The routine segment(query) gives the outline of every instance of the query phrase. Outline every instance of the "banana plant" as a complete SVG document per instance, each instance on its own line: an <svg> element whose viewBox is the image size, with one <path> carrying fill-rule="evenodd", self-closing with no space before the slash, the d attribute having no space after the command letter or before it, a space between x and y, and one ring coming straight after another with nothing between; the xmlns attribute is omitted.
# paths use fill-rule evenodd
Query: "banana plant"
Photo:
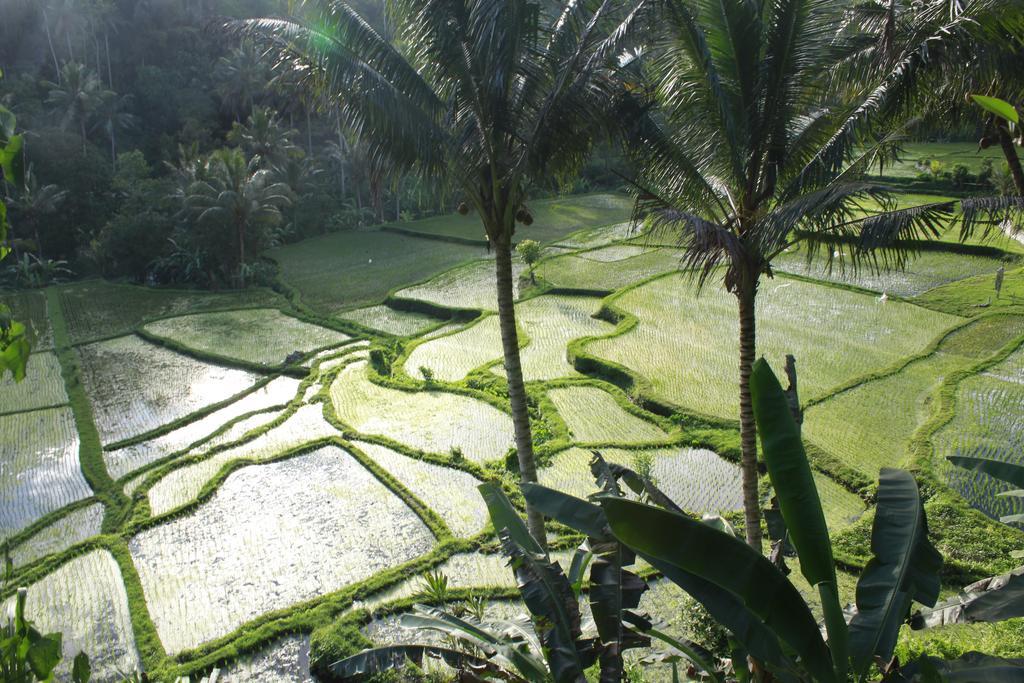
<svg viewBox="0 0 1024 683"><path fill-rule="evenodd" d="M835 567L827 526L811 471L786 395L768 364L763 359L754 364L750 385L764 460L790 540L798 556L802 574L818 593L824 616L824 634L806 601L787 576L756 550L731 535L672 509L613 496L598 499L614 536L699 601L757 663L754 672L767 671L780 680L836 683L850 679L867 680L877 662L883 671L889 668L900 626L909 619L912 601L932 607L938 598L942 558L928 540L926 519L917 484L909 473L893 469L882 469L871 541L873 555L858 581L856 596L857 611L848 625L839 601Z"/></svg>

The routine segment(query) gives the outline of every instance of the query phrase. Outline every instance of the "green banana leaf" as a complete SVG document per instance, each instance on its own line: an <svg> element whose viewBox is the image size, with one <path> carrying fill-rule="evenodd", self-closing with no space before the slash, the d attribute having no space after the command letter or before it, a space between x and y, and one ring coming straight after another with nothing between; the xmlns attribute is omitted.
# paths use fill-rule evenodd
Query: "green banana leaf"
<svg viewBox="0 0 1024 683"><path fill-rule="evenodd" d="M496 482L486 482L477 486L488 509L491 520L496 532L507 530L512 539L526 551L537 554L543 554L542 548L529 532L525 523L513 506L511 502Z"/></svg>
<svg viewBox="0 0 1024 683"><path fill-rule="evenodd" d="M703 605L716 620L736 636L757 659L778 669L788 668L790 664L784 656L777 638L761 623L760 619L748 610L736 596L699 577L644 553L640 553L645 560ZM543 514L569 526L578 520L589 520L587 528L594 531L607 528L607 518L603 508L553 489L533 484L523 486L525 498ZM592 517L600 512L600 519ZM629 615L624 613L623 618L628 620Z"/></svg>
<svg viewBox="0 0 1024 683"><path fill-rule="evenodd" d="M955 465L964 469L983 473L1009 483L1018 488L1024 488L1024 466L1008 462L970 456L948 456L948 460Z"/></svg>
<svg viewBox="0 0 1024 683"><path fill-rule="evenodd" d="M814 618L799 592L768 560L741 541L685 516L626 500L606 496L600 500L616 537L639 553L698 577L733 594L774 633L800 656L803 665L816 680L825 683L836 681L830 653L821 636Z"/></svg>
<svg viewBox="0 0 1024 683"><path fill-rule="evenodd" d="M942 557L928 539L927 521L916 482L910 474L901 470L882 468L877 495L877 508L872 530L871 545L873 556L863 571L856 588L857 613L850 622L850 645L855 674L865 677L877 655L887 662L892 656L900 627L908 619L911 605L914 600L927 606L933 606L938 598L940 587L939 571L942 566Z"/></svg>
<svg viewBox="0 0 1024 683"><path fill-rule="evenodd" d="M504 552L510 558L522 599L529 610L537 618L538 630L552 676L557 683L575 683L583 679L585 670L598 660L597 641L583 639L579 605L568 579L558 564L550 561L543 555L526 551L505 529L500 535Z"/></svg>
<svg viewBox="0 0 1024 683"><path fill-rule="evenodd" d="M845 679L848 658L847 625L839 600L834 561L828 528L808 459L786 394L767 362L763 358L755 361L750 380L753 408L764 459L788 536L799 557L801 571L809 583L818 589L825 618L829 646L838 678Z"/></svg>

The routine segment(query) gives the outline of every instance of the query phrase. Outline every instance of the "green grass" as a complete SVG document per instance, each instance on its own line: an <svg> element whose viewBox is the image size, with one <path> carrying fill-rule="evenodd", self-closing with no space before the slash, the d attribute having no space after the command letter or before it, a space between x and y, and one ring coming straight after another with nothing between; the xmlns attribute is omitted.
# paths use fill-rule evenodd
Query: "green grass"
<svg viewBox="0 0 1024 683"><path fill-rule="evenodd" d="M59 288L60 298L68 327L71 343L76 344L127 334L146 321L170 316L217 310L262 306L278 307L286 304L284 298L269 289L258 288L235 292L214 293L199 291L160 289L96 281L87 281Z"/></svg>
<svg viewBox="0 0 1024 683"><path fill-rule="evenodd" d="M548 395L567 427L572 440L581 443L620 443L655 442L667 440L668 434L653 423L625 411L610 394L597 387L585 386L568 386L549 390Z"/></svg>
<svg viewBox="0 0 1024 683"><path fill-rule="evenodd" d="M529 207L534 219L532 226L517 225L515 240L532 239L542 243L556 242L576 230L627 221L632 212L632 200L623 195L596 194L530 202ZM486 239L479 217L472 211L466 216L454 215L442 216L406 223L394 224L403 229L419 232L430 235L482 241Z"/></svg>
<svg viewBox="0 0 1024 683"><path fill-rule="evenodd" d="M351 340L350 336L334 330L307 323L273 309L250 309L174 317L147 324L143 329L148 333L205 354L212 354L268 367L281 365L287 355L297 351L305 354Z"/></svg>
<svg viewBox="0 0 1024 683"><path fill-rule="evenodd" d="M96 550L69 561L41 580L28 586L26 615L42 633L63 632L63 660L56 671L58 680L69 680L72 661L79 651L84 651L90 658L93 680L117 680L120 673L138 671L140 664L130 618L128 600L118 564L108 551ZM1 605L6 613L14 598L10 598Z"/></svg>
<svg viewBox="0 0 1024 683"><path fill-rule="evenodd" d="M239 469L228 477L214 496L191 514L141 532L129 544L145 591L147 604L167 652L173 654L228 634L254 617L323 595L431 551L434 538L418 516L351 456L338 448L328 447L281 462Z"/></svg>
<svg viewBox="0 0 1024 683"><path fill-rule="evenodd" d="M307 240L270 251L266 254L280 265L282 279L299 293L303 302L321 314L339 314L343 309L380 303L393 289L421 281L463 262L485 256L484 248L409 236L376 230L341 232Z"/></svg>
<svg viewBox="0 0 1024 683"><path fill-rule="evenodd" d="M895 301L879 302L872 296L832 287L778 277L763 283L758 298L758 353L781 369L786 354L794 354L798 364L802 397L807 401L857 377L878 370L926 347L930 341L956 322L956 318ZM590 342L585 351L631 369L650 382L657 396L693 412L724 418L735 418L738 413L738 393L736 389L737 339L737 305L735 299L712 280L699 295L687 276L669 275L631 289L615 299L614 305L639 318L637 325L622 335Z"/></svg>
<svg viewBox="0 0 1024 683"><path fill-rule="evenodd" d="M346 367L331 385L330 395L334 411L343 423L364 434L386 437L403 444L435 454L448 454L454 448L459 449L467 460L481 462L500 458L511 447L513 430L510 417L489 404L468 396L436 391L410 392L376 385L367 378L367 363L359 362Z"/></svg>
<svg viewBox="0 0 1024 683"><path fill-rule="evenodd" d="M82 474L78 459L79 441L71 408L67 407L32 411L0 417L0 539L5 539L27 527L38 519L65 506L88 497L94 494Z"/></svg>
<svg viewBox="0 0 1024 683"><path fill-rule="evenodd" d="M182 418L211 404L225 400L252 386L259 378L251 373L205 363L146 342L133 335L78 347L83 382L93 407L97 428L104 443L111 443L139 435Z"/></svg>

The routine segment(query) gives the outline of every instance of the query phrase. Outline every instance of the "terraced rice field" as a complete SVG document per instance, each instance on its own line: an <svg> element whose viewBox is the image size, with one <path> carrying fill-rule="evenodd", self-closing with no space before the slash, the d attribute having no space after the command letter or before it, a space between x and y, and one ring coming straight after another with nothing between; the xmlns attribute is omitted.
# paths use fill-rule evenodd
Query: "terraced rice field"
<svg viewBox="0 0 1024 683"><path fill-rule="evenodd" d="M296 352L303 354L338 345L350 340L350 336L340 332L304 322L273 309L254 309L192 315L161 320L144 326L147 332L201 352L266 366L282 365L287 355ZM289 350L282 355L282 349Z"/></svg>
<svg viewBox="0 0 1024 683"><path fill-rule="evenodd" d="M341 421L361 433L388 438L411 447L438 454L448 454L454 449L461 451L466 459L477 462L501 458L512 444L511 417L484 401L461 395L436 391L413 393L385 387L372 383L367 376L365 363L359 362L346 367L332 384L330 391L333 409Z"/></svg>
<svg viewBox="0 0 1024 683"><path fill-rule="evenodd" d="M101 681L118 680L121 672L139 670L140 663L135 644L127 595L117 562L108 551L97 550L69 561L41 580L28 586L26 616L44 633L63 632L63 659L56 672L60 679L69 680L72 659L82 650L89 656L94 680ZM11 608L13 598L2 604L5 614Z"/></svg>
<svg viewBox="0 0 1024 683"><path fill-rule="evenodd" d="M953 317L894 301L880 302L874 296L779 277L765 283L757 299L759 321L758 351L781 369L786 354L794 354L800 365L802 398L809 400L854 379L885 367L924 349L928 343L957 321ZM738 399L733 376L738 356L736 301L715 283L710 283L699 296L687 277L673 274L632 289L615 300L615 305L640 319L635 328L621 336L592 342L586 348L587 352L626 367L649 379L658 395L691 411L726 418L737 416ZM650 349L673 349L672 353L651 353Z"/></svg>
<svg viewBox="0 0 1024 683"><path fill-rule="evenodd" d="M28 362L25 380L17 384L9 374L0 380L0 406L11 407L19 411L50 407L67 403L68 399L60 366L55 353L43 351L31 355ZM0 411L6 411L3 407Z"/></svg>
<svg viewBox="0 0 1024 683"><path fill-rule="evenodd" d="M353 458L338 448L326 448L278 463L247 467L232 474L210 500L193 513L140 533L129 543L157 630L167 651L173 654L227 634L252 618L338 589L429 551L434 541L428 529L411 510ZM195 612L198 605L203 606L201 619Z"/></svg>
<svg viewBox="0 0 1024 683"><path fill-rule="evenodd" d="M127 334L146 321L189 313L259 306L277 307L285 303L283 297L269 289L255 288L242 292L216 293L197 291L158 289L109 283L102 281L88 281L59 288L60 298L72 344L78 344Z"/></svg>
<svg viewBox="0 0 1024 683"><path fill-rule="evenodd" d="M51 554L62 552L76 544L101 533L104 510L102 503L94 503L69 512L33 534L11 550L11 559L16 567L20 567Z"/></svg>
<svg viewBox="0 0 1024 683"><path fill-rule="evenodd" d="M79 347L84 385L91 401L97 428L104 443L108 444L137 436L170 423L208 406L228 399L253 386L260 377L249 372L206 363L148 343L135 336L128 336Z"/></svg>
<svg viewBox="0 0 1024 683"><path fill-rule="evenodd" d="M108 471L115 480L165 457L184 452L210 438L230 423L251 413L287 404L295 397L300 381L289 377L278 377L219 410L155 438L118 449L105 451L104 456Z"/></svg>
<svg viewBox="0 0 1024 683"><path fill-rule="evenodd" d="M476 261L442 273L428 281L397 291L394 296L404 299L412 299L450 308L463 309L497 310L497 292L495 278L495 266L492 259ZM517 260L513 262L514 296L519 296L519 277L525 272L526 266Z"/></svg>
<svg viewBox="0 0 1024 683"><path fill-rule="evenodd" d="M10 537L45 515L92 495L92 491L80 470L78 459L79 441L71 408L56 408L21 413L0 417L0 536L0 540Z"/></svg>
<svg viewBox="0 0 1024 683"><path fill-rule="evenodd" d="M638 458L652 458L651 473L657 486L681 507L689 512L718 514L742 508L741 478L738 466L722 459L711 450L680 448L663 448L649 451L603 448L598 450L607 461L620 464L634 469L638 468ZM591 451L574 447L556 455L551 466L539 472L540 483L583 498L599 491L589 467Z"/></svg>
<svg viewBox="0 0 1024 683"><path fill-rule="evenodd" d="M439 325L442 321L427 314L398 310L382 304L352 310L337 314L338 319L354 322L375 330L398 336L412 336Z"/></svg>
<svg viewBox="0 0 1024 683"><path fill-rule="evenodd" d="M456 536L468 538L479 534L489 521L486 507L477 490L480 481L470 474L408 457L390 448L367 442L354 441L353 445L362 451L421 500L430 501L433 508Z"/></svg>
<svg viewBox="0 0 1024 683"><path fill-rule="evenodd" d="M543 261L537 266L537 275L557 287L610 292L661 273L678 270L682 254L676 250L659 248L643 252L636 256L609 263L592 257L586 258L578 254L567 254Z"/></svg>
<svg viewBox="0 0 1024 683"><path fill-rule="evenodd" d="M952 466L944 462L945 457L957 455L973 456L1024 464L1024 383L1024 347L1010 355L1005 361L963 381L958 387L954 419L937 433L934 439L937 461L949 485L973 505L992 516L1015 515L1024 512L1021 499L1013 497L999 497L998 494L1016 488L986 475L967 471Z"/></svg>
<svg viewBox="0 0 1024 683"><path fill-rule="evenodd" d="M571 386L549 390L548 395L567 427L571 438L576 442L591 443L620 443L665 441L668 436L666 432L651 422L628 412L607 392L597 387L585 386Z"/></svg>
<svg viewBox="0 0 1024 683"><path fill-rule="evenodd" d="M483 248L436 238L478 239L475 220L445 217L397 226L421 236L374 230L339 233L273 250L288 299L269 290L211 293L151 289L92 281L11 296L17 318L31 322L38 337L25 384L0 381L0 541L10 540L17 580L28 584L30 614L45 630L63 630L67 655L84 648L93 659L94 680L105 682L141 667L207 676L215 660L226 681L305 681L322 627L349 610L345 591L358 589L352 607L376 610L417 594L428 566L486 597L516 586L506 560L482 534L489 525L478 482L504 476L515 441L498 376L504 373L495 309L494 265ZM723 513L738 521L741 476L735 462L690 444L709 444L735 458L737 303L713 281L698 297L670 237L632 234L627 200L596 196L531 204L536 223L516 236L548 243L533 286L515 306L543 483L583 497L598 491L588 465L594 448L612 462L643 471L684 508L695 513ZM1002 298L995 299L991 280L1000 258L927 251L904 272L880 276L804 270L799 252L786 256L759 293L758 350L779 370L785 353L797 357L806 439L839 465L873 480L880 466L920 464L934 446L931 463L950 486L990 516L1020 511L997 482L944 465L944 456L963 452L1018 460L1024 447L1024 349L1013 349L1024 334L1024 274L1011 247ZM818 470L814 477L831 531L840 532L871 510L859 495ZM655 581L643 604L674 634L688 601L662 581ZM627 393L603 380L588 362L569 364L568 346L583 337L582 354L625 367L639 380ZM401 642L394 616L360 624L377 643ZM296 318L310 308L365 332L343 333ZM638 407L648 397L677 405L680 414L659 418ZM303 366L279 377L274 368L295 349L310 355ZM520 602L489 603L489 611L509 618L524 611ZM594 317L604 306L628 314L620 327ZM471 308L482 317L468 322L436 308ZM410 299L422 312L393 310L388 296ZM693 414L718 418L723 428L694 428ZM186 353L146 341L135 332L158 336ZM790 577L813 604L815 592L795 573ZM420 367L429 368L441 386L423 386ZM934 423L952 395L952 419ZM552 555L567 568L572 551L563 548ZM851 577L841 575L841 593L852 598ZM825 280L871 289L875 295L834 286ZM11 602L11 588L0 590L0 609ZM787 267L815 282L785 276ZM411 560L416 568L388 572Z"/></svg>

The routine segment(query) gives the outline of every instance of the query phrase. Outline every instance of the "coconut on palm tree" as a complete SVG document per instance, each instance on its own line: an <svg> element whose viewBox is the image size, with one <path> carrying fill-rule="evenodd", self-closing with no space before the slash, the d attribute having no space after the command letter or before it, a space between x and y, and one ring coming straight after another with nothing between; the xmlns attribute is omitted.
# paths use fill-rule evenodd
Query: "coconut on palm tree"
<svg viewBox="0 0 1024 683"><path fill-rule="evenodd" d="M242 23L249 33L270 38L286 62L307 73L307 82L340 109L342 118L369 148L371 158L387 159L394 168L413 170L428 178L448 175L479 216L494 248L499 321L521 480L536 481L536 468L515 321L511 252L517 224L528 219L525 203L531 183L580 167L595 141L599 121L608 112L615 93L611 71L632 14L624 16L624 3L457 0L445 4L423 0L399 0L390 7L389 26L394 30L395 42L388 41L345 1L309 0L299 3L302 15L291 19L259 19ZM530 530L544 543L543 518L529 509Z"/></svg>
<svg viewBox="0 0 1024 683"><path fill-rule="evenodd" d="M683 261L700 285L714 278L736 297L738 309L738 364L739 410L746 540L757 550L762 550L756 430L748 381L756 355L756 301L762 279L772 276L773 259L804 240L808 253L859 257L871 252L900 259L899 253L874 251L899 239L938 234L956 206L952 201L895 211L890 190L865 174L890 148L885 139L872 137L872 122L893 120L900 101L886 77L856 91L844 104L828 86L827 76L855 52L855 44L835 36L846 4L811 0L670 0L659 5L644 71L650 79L650 96L661 107L652 114L641 96L636 103L638 123L630 130L630 150L640 167L638 204L655 226L676 232L685 251Z"/></svg>

